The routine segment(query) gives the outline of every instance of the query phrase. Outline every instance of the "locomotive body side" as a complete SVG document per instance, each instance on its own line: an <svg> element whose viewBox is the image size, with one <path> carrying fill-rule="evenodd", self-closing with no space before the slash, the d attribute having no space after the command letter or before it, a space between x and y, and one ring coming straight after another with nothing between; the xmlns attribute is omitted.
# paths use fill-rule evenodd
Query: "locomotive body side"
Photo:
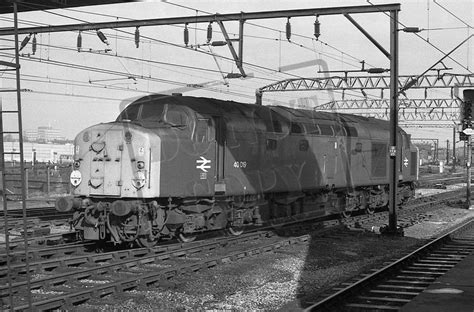
<svg viewBox="0 0 474 312"><path fill-rule="evenodd" d="M203 98L153 95L138 100L128 106L114 122L93 126L79 133L75 141L74 171L71 175L73 197L59 199L56 206L61 211L74 210L73 225L84 239L111 241L117 243L137 241L141 246L151 246L162 238L177 236L184 240L193 233L225 228L230 228L232 233L245 224L261 224L265 220L304 212L319 215L343 213L364 209L370 212L388 204L389 148L389 122L345 114L334 114L280 107L269 107ZM412 197L418 169L416 148L410 145L410 137L400 128L398 132L400 162L398 168L400 201Z"/></svg>

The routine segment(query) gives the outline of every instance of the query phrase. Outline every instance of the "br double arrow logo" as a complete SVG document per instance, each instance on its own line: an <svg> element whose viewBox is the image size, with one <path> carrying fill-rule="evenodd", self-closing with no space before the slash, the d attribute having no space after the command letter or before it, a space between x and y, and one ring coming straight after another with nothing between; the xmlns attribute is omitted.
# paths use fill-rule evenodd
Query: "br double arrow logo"
<svg viewBox="0 0 474 312"><path fill-rule="evenodd" d="M204 172L209 172L206 170L211 168L210 164L211 162L212 161L207 159L202 156L201 155L199 160L198 158L196 161L196 168L202 170Z"/></svg>

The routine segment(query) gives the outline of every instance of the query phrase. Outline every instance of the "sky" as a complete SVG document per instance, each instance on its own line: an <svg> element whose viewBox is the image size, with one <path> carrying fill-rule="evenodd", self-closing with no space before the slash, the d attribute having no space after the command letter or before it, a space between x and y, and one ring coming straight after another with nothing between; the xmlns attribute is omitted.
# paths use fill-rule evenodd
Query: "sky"
<svg viewBox="0 0 474 312"><path fill-rule="evenodd" d="M34 129L39 126L50 125L61 130L66 137L72 139L81 130L96 123L112 121L131 99L151 93L181 92L185 95L209 97L255 103L255 89L288 78L323 77L319 64L295 69L300 62L320 60L332 71L357 70L361 68L361 61L365 61L367 67L389 68L389 60L343 16L320 16L321 35L317 41L313 35L314 17L291 17L291 42L286 39L285 30L287 19L248 20L244 27L244 68L250 77L243 79L224 79L225 74L239 72L227 47L210 47L205 45L208 24L189 24L189 45L185 46L183 37L184 25L154 26L140 27L140 41L138 49L134 41L135 29L102 29L110 45L103 44L93 32L83 32L81 53L76 50L78 31L35 35L38 43L36 53L32 55L32 39L21 52L21 89L30 90L22 93L23 129ZM386 1L331 1L221 0L194 1L167 0L87 7L64 10L39 11L19 13L20 27L47 25L58 25L87 22L101 22L228 13L394 3ZM425 29L418 35L399 32L399 75L419 75L429 68L449 51L474 33L474 0L449 1L445 0L402 0L399 18L401 24ZM353 14L351 16L389 51L389 17L381 13ZM290 105L299 98L311 98L313 103L322 104L341 97L340 93L307 91L307 92L264 93L264 104ZM472 74L474 67L474 37L443 62L452 74ZM453 128L404 128L415 138L428 138L453 141ZM0 87L7 88L14 87L13 73L0 72ZM7 109L16 103L16 97L10 93L0 93L3 107ZM429 98L450 98L450 90L429 90ZM225 28L233 39L238 33L238 22L225 22ZM12 27L12 15L0 15L0 27ZM213 41L224 40L218 25L213 23ZM12 46L11 36L0 37L0 48ZM0 50L0 60L12 62L12 55L8 51ZM361 99L362 95L358 92L347 92L345 98ZM206 87L190 90L184 86L198 84ZM5 125L13 127L13 120L4 120ZM407 97L420 98L419 94L412 92ZM375 92L368 97L381 97ZM291 68L284 71L278 71L282 67Z"/></svg>

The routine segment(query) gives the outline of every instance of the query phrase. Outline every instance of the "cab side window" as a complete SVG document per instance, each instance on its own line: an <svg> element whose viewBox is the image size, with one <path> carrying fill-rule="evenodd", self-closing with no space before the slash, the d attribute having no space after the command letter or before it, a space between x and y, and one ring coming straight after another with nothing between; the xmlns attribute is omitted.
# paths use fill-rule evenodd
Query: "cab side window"
<svg viewBox="0 0 474 312"><path fill-rule="evenodd" d="M140 116L141 114L141 120L146 121L158 121L162 120L163 111L164 107L163 105L158 105L154 103L144 103L142 109Z"/></svg>
<svg viewBox="0 0 474 312"><path fill-rule="evenodd" d="M196 121L196 127L195 131L194 140L199 143L206 142L210 141L209 140L210 133L209 132L209 126L210 122L209 119L205 118L198 118Z"/></svg>
<svg viewBox="0 0 474 312"><path fill-rule="evenodd" d="M181 107L172 105L168 105L168 107L165 116L165 121L170 124L174 126L188 126L189 124L189 117L185 110Z"/></svg>
<svg viewBox="0 0 474 312"><path fill-rule="evenodd" d="M138 114L140 106L141 105L131 105L127 107L122 112L117 119L118 120L129 120L133 121L138 119Z"/></svg>

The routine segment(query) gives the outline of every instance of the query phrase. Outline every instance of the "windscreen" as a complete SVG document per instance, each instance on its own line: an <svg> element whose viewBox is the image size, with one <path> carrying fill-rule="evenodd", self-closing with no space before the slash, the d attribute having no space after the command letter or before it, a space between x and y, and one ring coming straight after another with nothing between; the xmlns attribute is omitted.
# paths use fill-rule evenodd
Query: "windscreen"
<svg viewBox="0 0 474 312"><path fill-rule="evenodd" d="M192 126L192 119L184 107L179 105L158 103L154 102L145 102L141 103L136 103L126 107L118 117L116 121L125 121L134 122L146 127L173 127L184 128Z"/></svg>

